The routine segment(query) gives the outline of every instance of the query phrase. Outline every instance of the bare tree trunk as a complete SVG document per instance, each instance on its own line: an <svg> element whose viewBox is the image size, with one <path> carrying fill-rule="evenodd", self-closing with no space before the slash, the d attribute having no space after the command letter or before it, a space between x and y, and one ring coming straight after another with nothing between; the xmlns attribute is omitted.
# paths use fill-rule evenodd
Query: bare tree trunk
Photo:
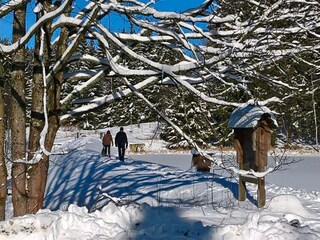
<svg viewBox="0 0 320 240"><path fill-rule="evenodd" d="M36 153L36 152L40 150L40 140L41 132L43 128L44 124L43 99L43 77L41 63L39 58L40 44L40 33L38 32L35 39L34 61L33 78L32 98L31 115L30 125L29 142L28 150L29 152L28 157L28 161L32 159ZM42 163L43 159L41 159L38 163L30 165L27 172L28 200L28 213L35 213L40 208L38 200L40 192L40 184L41 180L38 179L39 175L39 169Z"/></svg>
<svg viewBox="0 0 320 240"><path fill-rule="evenodd" d="M7 182L7 172L5 160L5 153L4 148L5 150L5 120L4 122L5 117L4 96L4 75L5 75L3 67L2 61L0 58L0 221L5 220L5 208L6 204Z"/></svg>
<svg viewBox="0 0 320 240"><path fill-rule="evenodd" d="M11 111L10 119L12 135L12 162L13 160L12 169L12 197L14 212L14 216L20 216L26 214L26 178L25 174L26 166L24 163L20 163L25 160L26 132L26 118L25 83L26 85L24 70L25 72L25 49L22 48L13 54L12 59L11 91ZM13 42L18 41L25 33L25 25L26 7L25 5L14 11L13 36Z"/></svg>
<svg viewBox="0 0 320 240"><path fill-rule="evenodd" d="M53 146L57 131L58 131L60 124L61 102L60 104L61 96L61 88L63 83L64 77L64 71L62 68L54 77L54 83L48 87L48 100L49 106L48 104L49 116L49 125L48 132L46 136L45 144L45 148L51 151ZM67 47L68 37L68 32L67 28L62 28L59 39L58 46L56 53L56 58L58 59L62 56L65 51ZM44 161L42 171L42 180L41 191L44 195L45 191L49 165L49 156ZM43 197L42 200L43 202Z"/></svg>
<svg viewBox="0 0 320 240"><path fill-rule="evenodd" d="M50 41L50 29L46 27L45 32L46 39L45 40L44 52L41 60L39 55L40 41L40 35L37 36L36 40L34 72L34 86L32 100L32 116L30 128L30 140L29 144L30 154L29 159L33 158L35 151L40 150L40 135L45 123L45 118L43 105L44 101L43 95L45 94L43 90L44 89L42 68L43 60L46 67L49 63ZM49 157L43 154L41 161L36 164L29 167L28 172L28 213L34 213L43 207L45 190L47 179L49 164ZM54 76L53 83L47 88L48 104L48 131L45 137L45 148L47 151L51 151L57 131L59 127L60 101L61 88L63 79L63 69ZM61 32L56 54L59 59L66 49L68 37L68 33L65 27Z"/></svg>
<svg viewBox="0 0 320 240"><path fill-rule="evenodd" d="M47 71L50 60L50 38L51 34L48 23L43 26L43 28L36 34L35 43L34 59L33 80L32 99L29 142L29 153L28 160L32 160L34 156L41 148L40 143L41 133L43 130L45 124L44 105L44 83L45 72ZM47 172L47 168L48 157L42 153L42 157L40 161L35 164L29 165L27 173L28 199L28 213L35 213L43 207L44 190L42 189L42 185L46 183L46 178L43 172ZM46 9L48 5L47 2L42 2ZM41 12L38 16L38 19L45 13ZM42 30L44 34L42 37ZM42 52L40 49L42 46Z"/></svg>

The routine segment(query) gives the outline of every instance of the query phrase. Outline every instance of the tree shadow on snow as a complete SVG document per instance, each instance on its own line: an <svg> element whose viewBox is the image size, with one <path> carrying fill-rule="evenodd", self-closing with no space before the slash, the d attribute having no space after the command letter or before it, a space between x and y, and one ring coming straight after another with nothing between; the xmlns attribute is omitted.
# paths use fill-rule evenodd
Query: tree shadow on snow
<svg viewBox="0 0 320 240"><path fill-rule="evenodd" d="M204 226L202 222L194 220L181 217L180 209L171 207L152 207L147 204L143 204L139 206L143 213L142 219L137 219L135 223L135 227L131 234L130 239L134 240L147 239L164 239L168 240L181 239L192 239L205 240L210 239L210 231L215 227L217 227L213 225L209 226Z"/></svg>
<svg viewBox="0 0 320 240"><path fill-rule="evenodd" d="M49 175L48 179L52 179L47 184L45 198L45 207L49 208L53 210L61 209L65 210L70 204L75 204L79 206L84 206L91 205L95 198L94 193L98 191L100 186L99 177L103 177L105 169L101 168L100 156L96 152L82 151L74 151L74 152L64 157L51 161L51 165L60 165L54 170L59 169L53 173L49 171ZM85 161L77 161L77 159L84 158L88 159Z"/></svg>
<svg viewBox="0 0 320 240"><path fill-rule="evenodd" d="M217 175L214 180L217 183L221 185L226 188L230 189L230 190L232 193L234 198L237 199L239 198L239 190L238 192L239 187L239 183L237 182L235 182L226 177L224 177ZM246 197L249 201L255 205L257 205L257 201L251 193L247 189L246 193Z"/></svg>
<svg viewBox="0 0 320 240"><path fill-rule="evenodd" d="M45 207L55 211L59 209L66 210L70 204L74 204L78 206L85 206L90 211L99 210L109 202L114 202L117 204L126 204L132 202L147 202L152 205L171 206L188 205L195 206L203 204L203 199L199 198L196 187L198 183L206 183L212 181L212 174L208 173L199 173L188 171L184 171L170 167L152 163L136 160L127 160L123 163L118 160L107 160L101 157L95 151L79 150L52 160L51 164L57 164L59 167L53 167L49 174L49 181L47 185L45 199ZM224 187L231 191L235 199L238 199L238 184L222 177L214 177L214 181ZM247 194L248 199L254 203L255 199L249 194Z"/></svg>

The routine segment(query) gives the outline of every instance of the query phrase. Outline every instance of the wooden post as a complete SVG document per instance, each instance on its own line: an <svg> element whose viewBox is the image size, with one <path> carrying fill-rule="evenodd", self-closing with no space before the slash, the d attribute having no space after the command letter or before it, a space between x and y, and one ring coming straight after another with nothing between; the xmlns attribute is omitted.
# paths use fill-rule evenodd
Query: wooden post
<svg viewBox="0 0 320 240"><path fill-rule="evenodd" d="M241 131L240 131L237 129L235 129L235 139L234 144L236 151L236 156L239 167L240 170L244 170L245 166L244 166L243 147L241 143ZM238 200L241 201L245 201L246 197L246 185L244 180L242 176L240 174L239 176L238 197Z"/></svg>
<svg viewBox="0 0 320 240"><path fill-rule="evenodd" d="M238 199L240 201L245 201L246 197L246 188L245 179L243 179L243 178L240 174L239 177L239 183L238 196L239 194ZM241 166L240 169L242 169Z"/></svg>
<svg viewBox="0 0 320 240"><path fill-rule="evenodd" d="M234 146L236 150L236 155L237 161L239 165L239 169L243 170L244 168L243 149L240 139L241 135L238 131L239 130L235 129L235 137ZM239 175L239 179L238 194L238 200L241 201L245 201L246 197L246 187L245 182L241 175Z"/></svg>
<svg viewBox="0 0 320 240"><path fill-rule="evenodd" d="M265 167L267 163L267 155L269 146L269 142L271 137L270 130L266 121L263 121L259 122L258 127L256 130L256 163L258 166L258 170L259 172L263 172L265 171ZM258 182L257 201L259 209L265 205L266 198L265 185L265 177L261 178L258 178Z"/></svg>
<svg viewBox="0 0 320 240"><path fill-rule="evenodd" d="M262 178L258 178L258 186L257 199L258 197L257 202L258 208L260 208L264 206L266 201L265 184L265 179L264 177Z"/></svg>

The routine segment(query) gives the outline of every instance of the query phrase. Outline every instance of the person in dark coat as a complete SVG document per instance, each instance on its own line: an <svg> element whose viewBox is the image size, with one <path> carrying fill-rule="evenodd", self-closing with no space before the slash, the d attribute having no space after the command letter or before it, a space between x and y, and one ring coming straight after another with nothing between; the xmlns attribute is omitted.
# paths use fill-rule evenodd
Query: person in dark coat
<svg viewBox="0 0 320 240"><path fill-rule="evenodd" d="M118 147L118 152L120 161L124 161L125 152L125 148L126 150L128 146L128 141L126 133L124 131L123 127L120 127L120 131L116 134L115 141L115 146Z"/></svg>

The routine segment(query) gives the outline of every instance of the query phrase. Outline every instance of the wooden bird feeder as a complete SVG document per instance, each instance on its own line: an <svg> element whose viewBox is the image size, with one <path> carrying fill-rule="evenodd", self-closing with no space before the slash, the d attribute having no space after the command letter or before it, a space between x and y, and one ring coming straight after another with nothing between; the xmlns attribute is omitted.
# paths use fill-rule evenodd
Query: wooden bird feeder
<svg viewBox="0 0 320 240"><path fill-rule="evenodd" d="M270 150L272 129L274 129L277 125L276 120L270 109L264 106L249 105L248 105L235 109L231 115L229 120L228 127L234 129L234 144L236 151L236 157L240 170L248 170L252 169L256 172L264 172L266 168L268 157L268 150ZM265 206L265 177L255 177L254 175L248 174L243 175L239 174L239 192L238 197L240 202L246 200L246 182L254 183L258 185L257 200L257 204L259 208Z"/></svg>
<svg viewBox="0 0 320 240"><path fill-rule="evenodd" d="M191 152L192 154L192 166L194 166L198 172L210 172L211 167L212 163L212 161L199 153L199 152L194 149L193 148Z"/></svg>

